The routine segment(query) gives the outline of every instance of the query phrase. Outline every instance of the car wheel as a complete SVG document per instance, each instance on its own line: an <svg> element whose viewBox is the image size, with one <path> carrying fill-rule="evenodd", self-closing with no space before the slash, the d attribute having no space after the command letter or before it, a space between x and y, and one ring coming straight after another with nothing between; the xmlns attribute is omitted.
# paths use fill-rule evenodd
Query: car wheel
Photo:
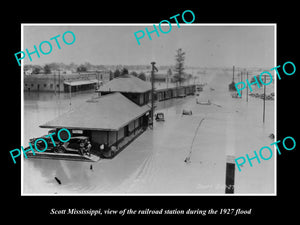
<svg viewBox="0 0 300 225"><path fill-rule="evenodd" d="M110 151L110 157L114 157L115 156L115 152L114 151Z"/></svg>
<svg viewBox="0 0 300 225"><path fill-rule="evenodd" d="M64 153L66 151L64 147L63 146L59 146L55 148L54 147L54 152L59 153Z"/></svg>

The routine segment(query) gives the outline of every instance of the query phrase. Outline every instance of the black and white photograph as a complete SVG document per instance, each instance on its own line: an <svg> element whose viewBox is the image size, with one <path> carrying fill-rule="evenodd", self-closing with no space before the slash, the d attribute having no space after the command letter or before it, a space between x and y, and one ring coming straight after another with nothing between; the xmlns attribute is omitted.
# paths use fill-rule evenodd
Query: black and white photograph
<svg viewBox="0 0 300 225"><path fill-rule="evenodd" d="M112 2L113 6L103 2L87 2L41 3L37 5L29 2L6 7L7 13L2 14L3 55L2 110L2 138L4 158L1 179L4 196L2 214L13 222L20 218L25 222L35 223L102 224L119 219L124 223L139 220L143 222L165 218L167 222L176 221L203 223L206 218L210 224L216 216L224 223L235 223L235 219L260 221L296 217L299 209L291 204L297 196L298 153L296 149L297 123L297 41L296 7L291 3L262 4L262 2L209 2L205 4L198 2L194 7L178 2L170 4Z"/></svg>
<svg viewBox="0 0 300 225"><path fill-rule="evenodd" d="M275 86L277 78L274 68L276 64L276 24L179 24L158 24L22 24L22 52L19 56L22 66L22 144L27 156L22 158L22 195L227 195L276 195L276 156L266 150L259 152L261 148L276 141L275 130L276 123ZM286 70L290 72L293 67L286 64Z"/></svg>

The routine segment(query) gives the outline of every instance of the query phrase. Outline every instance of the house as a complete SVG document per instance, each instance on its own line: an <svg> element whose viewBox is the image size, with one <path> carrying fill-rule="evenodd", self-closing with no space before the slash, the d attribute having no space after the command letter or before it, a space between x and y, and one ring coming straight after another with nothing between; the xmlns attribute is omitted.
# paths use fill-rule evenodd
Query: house
<svg viewBox="0 0 300 225"><path fill-rule="evenodd" d="M96 154L109 158L113 156L124 148L146 129L148 125L148 119L150 108L148 105L139 106L121 94L116 92L88 100L78 107L69 112L65 113L50 121L40 126L42 128L54 128L58 129L62 128L66 128L70 131L72 136L84 135L90 138L92 145L92 151ZM104 150L102 146L105 146Z"/></svg>

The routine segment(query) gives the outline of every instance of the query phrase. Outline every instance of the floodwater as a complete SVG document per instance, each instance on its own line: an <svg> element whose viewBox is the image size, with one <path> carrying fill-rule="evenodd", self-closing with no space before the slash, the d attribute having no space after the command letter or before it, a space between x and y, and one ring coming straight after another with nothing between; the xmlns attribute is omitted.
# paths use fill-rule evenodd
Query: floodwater
<svg viewBox="0 0 300 225"><path fill-rule="evenodd" d="M94 194L99 195L106 194L221 194L225 194L225 172L227 156L239 157L249 153L249 157L254 156L253 150L257 151L263 146L267 146L274 141L268 137L270 133L274 133L274 101L266 101L266 119L263 125L262 120L262 111L263 101L249 96L247 103L244 93L243 99L233 99L228 91L228 85L231 81L231 74L221 70L210 73L204 81L208 84L200 94L200 96L190 96L183 98L169 100L157 103L157 111L164 112L165 116L165 122L154 122L154 129L149 129L135 140L113 159L109 160L101 160L96 163L73 161L31 158L23 160L23 194L73 194ZM36 137L47 133L47 129L43 129L38 126L58 116L95 95L91 92L73 93L71 99L69 94L37 93L24 93L24 141L23 145L27 146L29 138ZM260 165L252 159L253 167L247 163L242 167L242 171L235 170L235 194L273 194L275 190L274 177L275 170L274 155L271 160L265 161L261 160ZM196 97L203 101L210 99L212 105L204 105L196 104ZM182 109L192 110L192 115L182 115ZM189 154L191 161L188 165L184 161ZM61 184L56 183L55 176L60 180ZM267 89L274 88L270 84Z"/></svg>

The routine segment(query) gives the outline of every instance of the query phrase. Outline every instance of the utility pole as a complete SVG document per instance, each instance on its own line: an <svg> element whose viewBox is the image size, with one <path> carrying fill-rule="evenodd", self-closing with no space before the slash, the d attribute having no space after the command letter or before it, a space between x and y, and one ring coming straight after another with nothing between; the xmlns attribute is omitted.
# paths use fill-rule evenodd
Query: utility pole
<svg viewBox="0 0 300 225"><path fill-rule="evenodd" d="M235 67L233 65L233 77L232 81L234 82L234 71Z"/></svg>
<svg viewBox="0 0 300 225"><path fill-rule="evenodd" d="M242 81L242 70L240 74L241 78L241 83ZM243 91L241 91L241 99L242 97Z"/></svg>
<svg viewBox="0 0 300 225"><path fill-rule="evenodd" d="M266 85L264 85L264 91L263 106L263 123L265 123L265 106L266 92ZM266 83L266 75L264 75L264 83Z"/></svg>
<svg viewBox="0 0 300 225"><path fill-rule="evenodd" d="M155 66L155 62L151 62L152 67L151 74L151 122L153 125L154 113L154 71L155 69L157 73L158 69Z"/></svg>
<svg viewBox="0 0 300 225"><path fill-rule="evenodd" d="M61 81L60 74L60 69L58 70L59 72L59 86L58 90L59 92L58 92L60 96L60 88L61 88L60 85L60 79Z"/></svg>
<svg viewBox="0 0 300 225"><path fill-rule="evenodd" d="M97 69L96 73L97 79L98 84L97 82L97 89L99 89L100 85L99 77L100 73Z"/></svg>

